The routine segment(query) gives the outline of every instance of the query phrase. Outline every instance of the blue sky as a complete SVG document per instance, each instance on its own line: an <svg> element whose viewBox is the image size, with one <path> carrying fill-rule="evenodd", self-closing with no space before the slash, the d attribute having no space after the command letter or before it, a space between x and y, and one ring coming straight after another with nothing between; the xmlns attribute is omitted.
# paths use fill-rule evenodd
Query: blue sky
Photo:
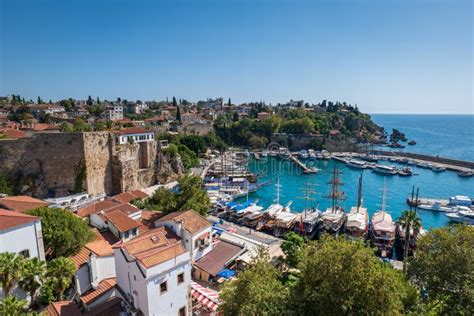
<svg viewBox="0 0 474 316"><path fill-rule="evenodd" d="M473 9L471 0L379 1L360 0L332 1L107 1L46 1L0 0L1 45L0 66L0 95L16 93L35 100L38 95L47 100L69 97L86 98L89 94L106 99L162 99L173 96L194 100L220 96L238 102L263 100L274 103L296 98L318 103L322 99L346 101L358 105L362 111L373 113L474 113L473 96Z"/></svg>

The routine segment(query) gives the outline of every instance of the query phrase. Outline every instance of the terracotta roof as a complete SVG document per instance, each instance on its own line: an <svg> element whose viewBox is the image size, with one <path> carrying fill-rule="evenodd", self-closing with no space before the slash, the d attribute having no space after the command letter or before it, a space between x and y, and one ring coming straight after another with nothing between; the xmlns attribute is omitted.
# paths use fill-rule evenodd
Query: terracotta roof
<svg viewBox="0 0 474 316"><path fill-rule="evenodd" d="M157 122L164 121L167 119L163 116L165 115L159 115L161 116L157 116L150 118L144 119L144 122Z"/></svg>
<svg viewBox="0 0 474 316"><path fill-rule="evenodd" d="M131 214L139 211L139 209L132 205L113 200L114 199L106 199L106 200L89 205L83 208L78 209L76 213L79 216L83 218L95 213L104 212L111 212L116 210L120 210L126 214Z"/></svg>
<svg viewBox="0 0 474 316"><path fill-rule="evenodd" d="M150 131L146 129L142 128L134 127L130 127L132 128L121 129L123 130L118 131L118 134L123 135L134 134L149 133L153 133L153 131Z"/></svg>
<svg viewBox="0 0 474 316"><path fill-rule="evenodd" d="M119 210L104 214L106 215L104 215L108 221L112 223L117 229L120 232L125 232L138 227L141 225L139 222L132 219Z"/></svg>
<svg viewBox="0 0 474 316"><path fill-rule="evenodd" d="M20 130L9 128L5 128L7 129L0 129L0 134L4 134L6 137L7 138L14 139L26 137L26 133Z"/></svg>
<svg viewBox="0 0 474 316"><path fill-rule="evenodd" d="M185 229L192 234L194 234L206 228L211 226L210 222L206 219L197 213L192 210L188 210L190 211L174 212L166 215L159 220L159 222L169 221L182 222Z"/></svg>
<svg viewBox="0 0 474 316"><path fill-rule="evenodd" d="M53 302L47 306L45 310L45 314L49 316L81 316L82 314L79 309L77 305L72 301L59 301L57 302Z"/></svg>
<svg viewBox="0 0 474 316"><path fill-rule="evenodd" d="M111 198L122 203L129 203L135 199L140 198L140 199L149 197L148 196L148 195L142 191L138 190L134 190L136 191L128 192L124 192L114 196Z"/></svg>
<svg viewBox="0 0 474 316"><path fill-rule="evenodd" d="M24 214L12 211L1 209L0 210L0 230L3 230L11 228L31 222L39 220L39 218L37 217Z"/></svg>
<svg viewBox="0 0 474 316"><path fill-rule="evenodd" d="M109 278L101 281L96 289L91 290L80 296L80 300L86 305L88 305L92 303L103 295L108 292L115 287L116 283L116 278Z"/></svg>
<svg viewBox="0 0 474 316"><path fill-rule="evenodd" d="M213 246L213 249L208 253L193 264L200 269L205 271L209 273L210 275L215 276L223 269L224 269L226 264L238 254L243 248L237 245L221 240Z"/></svg>
<svg viewBox="0 0 474 316"><path fill-rule="evenodd" d="M123 310L122 305L121 306L122 299L119 297L113 297L104 302L88 311L85 315L90 316L113 316L122 315L120 314Z"/></svg>
<svg viewBox="0 0 474 316"><path fill-rule="evenodd" d="M21 212L25 212L29 210L48 205L48 203L44 201L27 196L10 196L8 197L0 198L0 205L7 209L14 211Z"/></svg>
<svg viewBox="0 0 474 316"><path fill-rule="evenodd" d="M93 253L100 257L103 256L113 256L113 251L111 246L99 232L97 229L93 228L92 230L95 235L95 239L88 243L75 255L71 257L71 258L75 265L77 269L87 262L92 252Z"/></svg>
<svg viewBox="0 0 474 316"><path fill-rule="evenodd" d="M38 123L33 125L33 130L35 131L52 130L59 130L61 129L60 126L56 125L54 125L43 123Z"/></svg>
<svg viewBox="0 0 474 316"><path fill-rule="evenodd" d="M126 251L146 268L151 267L176 257L186 252L186 251L181 242L179 237L166 227L160 227L151 230L138 236L133 239L122 244L120 247Z"/></svg>

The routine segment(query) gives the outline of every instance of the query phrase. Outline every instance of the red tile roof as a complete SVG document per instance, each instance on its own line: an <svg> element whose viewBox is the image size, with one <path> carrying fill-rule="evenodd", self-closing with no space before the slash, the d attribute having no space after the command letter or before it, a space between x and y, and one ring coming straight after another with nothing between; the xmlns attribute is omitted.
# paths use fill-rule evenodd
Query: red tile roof
<svg viewBox="0 0 474 316"><path fill-rule="evenodd" d="M109 278L101 281L96 289L91 290L80 296L80 300L86 305L88 305L92 303L103 295L107 293L115 287L116 283L116 278Z"/></svg>
<svg viewBox="0 0 474 316"><path fill-rule="evenodd" d="M118 210L106 214L104 215L107 220L114 226L116 227L119 232L126 232L134 228L137 228L142 224L137 221L134 220L126 215L122 212Z"/></svg>
<svg viewBox="0 0 474 316"><path fill-rule="evenodd" d="M92 230L95 235L95 239L88 243L75 255L71 257L71 258L75 265L77 269L87 262L89 258L92 253L100 257L105 256L113 256L113 251L111 246L99 232L97 229L93 228Z"/></svg>
<svg viewBox="0 0 474 316"><path fill-rule="evenodd" d="M132 205L126 203L122 203L118 201L111 199L106 199L106 200L92 204L77 210L76 214L82 218L87 217L92 214L103 212L111 212L116 210L120 210L126 214L131 214L139 211L139 209Z"/></svg>
<svg viewBox="0 0 474 316"><path fill-rule="evenodd" d="M186 252L186 251L181 242L179 237L166 227L160 227L151 230L138 236L133 239L122 244L120 247L126 251L146 268L154 266L176 257Z"/></svg>
<svg viewBox="0 0 474 316"><path fill-rule="evenodd" d="M134 127L132 127L130 128L123 129L119 131L118 130L118 134L123 135L136 134L149 133L153 133L153 131L150 131L146 129L142 128Z"/></svg>
<svg viewBox="0 0 474 316"><path fill-rule="evenodd" d="M47 306L45 310L45 314L48 316L81 316L82 314L80 311L78 306L72 301L59 301L57 302L53 302Z"/></svg>
<svg viewBox="0 0 474 316"><path fill-rule="evenodd" d="M27 196L10 196L8 197L0 198L0 205L7 209L14 211L21 212L25 212L29 210L48 205L48 203L44 201Z"/></svg>
<svg viewBox="0 0 474 316"><path fill-rule="evenodd" d="M0 210L0 230L3 230L11 228L22 225L27 223L32 222L39 220L39 218L37 217L24 214L12 211L1 209Z"/></svg>
<svg viewBox="0 0 474 316"><path fill-rule="evenodd" d="M159 222L172 221L178 222L182 222L183 226L186 230L192 234L198 233L202 230L211 226L210 222L208 220L192 210L188 210L190 211L174 212L166 215L159 220Z"/></svg>
<svg viewBox="0 0 474 316"><path fill-rule="evenodd" d="M148 195L142 191L138 190L134 190L136 191L128 192L124 192L114 196L111 198L122 203L129 203L135 199L140 198L140 199L149 197L148 196Z"/></svg>
<svg viewBox="0 0 474 316"><path fill-rule="evenodd" d="M0 129L0 134L4 134L6 137L7 138L12 139L16 139L26 137L26 133L20 130L9 128L5 128L7 129Z"/></svg>

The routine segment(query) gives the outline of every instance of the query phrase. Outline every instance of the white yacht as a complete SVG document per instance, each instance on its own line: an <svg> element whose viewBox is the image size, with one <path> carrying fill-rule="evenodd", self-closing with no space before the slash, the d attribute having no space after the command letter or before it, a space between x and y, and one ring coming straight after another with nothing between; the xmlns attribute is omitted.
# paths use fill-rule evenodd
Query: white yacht
<svg viewBox="0 0 474 316"><path fill-rule="evenodd" d="M458 206L455 208L456 212L454 213L449 213L445 215L450 219L450 221L457 223L462 223L472 225L474 224L474 210L464 206Z"/></svg>
<svg viewBox="0 0 474 316"><path fill-rule="evenodd" d="M373 170L374 172L382 174L391 175L396 175L397 173L397 168L393 166L378 164L377 164Z"/></svg>
<svg viewBox="0 0 474 316"><path fill-rule="evenodd" d="M299 153L299 158L304 159L308 159L309 155L308 156L308 151L304 150L301 150Z"/></svg>
<svg viewBox="0 0 474 316"><path fill-rule="evenodd" d="M456 209L454 208L442 206L440 202L438 201L437 201L432 204L422 204L418 205L419 210L420 209L432 211L441 212L445 212L449 213L456 212Z"/></svg>
<svg viewBox="0 0 474 316"><path fill-rule="evenodd" d="M366 169L367 167L367 166L366 162L360 160L354 159L350 159L347 163L348 166L353 168L360 169Z"/></svg>

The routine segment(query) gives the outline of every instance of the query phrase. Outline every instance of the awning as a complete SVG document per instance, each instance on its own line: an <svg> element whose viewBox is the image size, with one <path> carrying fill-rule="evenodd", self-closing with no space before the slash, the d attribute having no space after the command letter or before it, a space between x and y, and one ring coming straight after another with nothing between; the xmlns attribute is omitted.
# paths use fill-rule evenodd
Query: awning
<svg viewBox="0 0 474 316"><path fill-rule="evenodd" d="M222 269L217 275L218 277L222 277L226 279L230 279L231 277L235 276L236 272L235 270L227 269Z"/></svg>
<svg viewBox="0 0 474 316"><path fill-rule="evenodd" d="M215 291L204 287L195 282L191 282L191 291L192 299L199 302L207 307L212 311L216 311L219 305L219 300L218 293Z"/></svg>

